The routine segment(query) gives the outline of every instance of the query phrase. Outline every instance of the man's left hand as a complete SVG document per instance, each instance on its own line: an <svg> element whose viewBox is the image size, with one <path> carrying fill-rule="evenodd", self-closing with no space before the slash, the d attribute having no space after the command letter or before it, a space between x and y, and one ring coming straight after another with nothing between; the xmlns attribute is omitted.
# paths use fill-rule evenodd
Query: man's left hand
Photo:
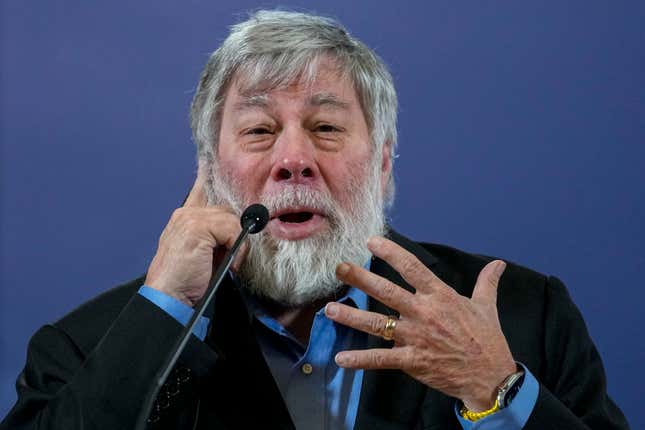
<svg viewBox="0 0 645 430"><path fill-rule="evenodd" d="M500 326L496 304L498 282L506 266L503 261L495 260L486 265L480 273L470 299L459 294L440 279L410 253L391 241L377 236L367 243L372 254L391 265L417 292L412 293L391 282L356 265L341 263L337 268L338 279L361 290L398 312L400 316L392 333L395 344L393 348L344 351L337 354L336 361L340 367L367 369L400 369L421 382L448 395L461 399L469 410L478 411L489 409L494 404L497 386L509 375L516 371L516 365ZM328 303L325 314L334 321L377 336L384 336L388 316L361 310L338 303Z"/></svg>

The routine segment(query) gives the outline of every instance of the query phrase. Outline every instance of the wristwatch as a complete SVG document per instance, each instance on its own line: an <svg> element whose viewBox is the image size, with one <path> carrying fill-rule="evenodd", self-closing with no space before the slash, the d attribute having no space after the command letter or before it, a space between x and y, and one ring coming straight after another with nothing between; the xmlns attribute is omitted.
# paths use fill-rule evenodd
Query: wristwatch
<svg viewBox="0 0 645 430"><path fill-rule="evenodd" d="M517 394L522 386L525 376L524 370L520 368L519 371L508 376L497 389L498 390L497 397L497 403L500 410L506 408Z"/></svg>
<svg viewBox="0 0 645 430"><path fill-rule="evenodd" d="M525 378L525 372L518 364L517 367L518 371L508 376L497 388L497 394L495 403L492 408L481 412L475 412L468 410L463 403L459 413L464 418L472 422L474 422L486 417L507 407L519 391Z"/></svg>

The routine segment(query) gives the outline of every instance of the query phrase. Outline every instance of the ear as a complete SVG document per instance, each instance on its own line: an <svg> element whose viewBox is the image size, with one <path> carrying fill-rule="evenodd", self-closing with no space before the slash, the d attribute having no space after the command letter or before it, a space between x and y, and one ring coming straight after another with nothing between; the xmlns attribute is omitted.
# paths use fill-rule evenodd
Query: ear
<svg viewBox="0 0 645 430"><path fill-rule="evenodd" d="M389 182L392 170L391 141L387 141L382 145L381 162L381 184L382 192L385 193Z"/></svg>

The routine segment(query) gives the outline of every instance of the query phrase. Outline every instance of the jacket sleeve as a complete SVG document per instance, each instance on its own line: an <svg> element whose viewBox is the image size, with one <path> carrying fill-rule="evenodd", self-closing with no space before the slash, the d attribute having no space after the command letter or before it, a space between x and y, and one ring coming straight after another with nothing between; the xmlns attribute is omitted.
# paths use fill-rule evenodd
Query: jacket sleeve
<svg viewBox="0 0 645 430"><path fill-rule="evenodd" d="M42 429L87 430L92 429L132 429L136 421L140 408L157 372L182 329L181 325L163 311L136 293L105 332L97 334L91 350L86 351L85 345L77 340L92 331L92 327L75 327L73 336L64 324L45 325L30 340L25 368L19 376L16 384L18 395L17 403L0 425L1 430ZM191 373L205 372L217 361L217 353L193 336L180 360L178 367L189 373L171 382L187 383ZM172 392L181 391L181 387L175 385Z"/></svg>
<svg viewBox="0 0 645 430"><path fill-rule="evenodd" d="M561 281L554 277L549 277L545 292L545 370L542 375L538 398L535 407L524 428L526 430L566 429L573 430L608 430L629 429L629 425L621 411L608 396L604 369L599 355L589 335L585 324L579 311L572 301Z"/></svg>

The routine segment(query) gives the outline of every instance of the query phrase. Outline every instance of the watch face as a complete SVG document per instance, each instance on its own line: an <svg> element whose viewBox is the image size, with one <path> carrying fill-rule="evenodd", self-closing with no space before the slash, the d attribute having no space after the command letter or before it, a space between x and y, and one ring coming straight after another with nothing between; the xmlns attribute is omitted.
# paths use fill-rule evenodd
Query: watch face
<svg viewBox="0 0 645 430"><path fill-rule="evenodd" d="M511 384L501 395L498 399L499 407L503 409L508 406L517 394L521 388L525 377L523 372L522 375L514 381Z"/></svg>

